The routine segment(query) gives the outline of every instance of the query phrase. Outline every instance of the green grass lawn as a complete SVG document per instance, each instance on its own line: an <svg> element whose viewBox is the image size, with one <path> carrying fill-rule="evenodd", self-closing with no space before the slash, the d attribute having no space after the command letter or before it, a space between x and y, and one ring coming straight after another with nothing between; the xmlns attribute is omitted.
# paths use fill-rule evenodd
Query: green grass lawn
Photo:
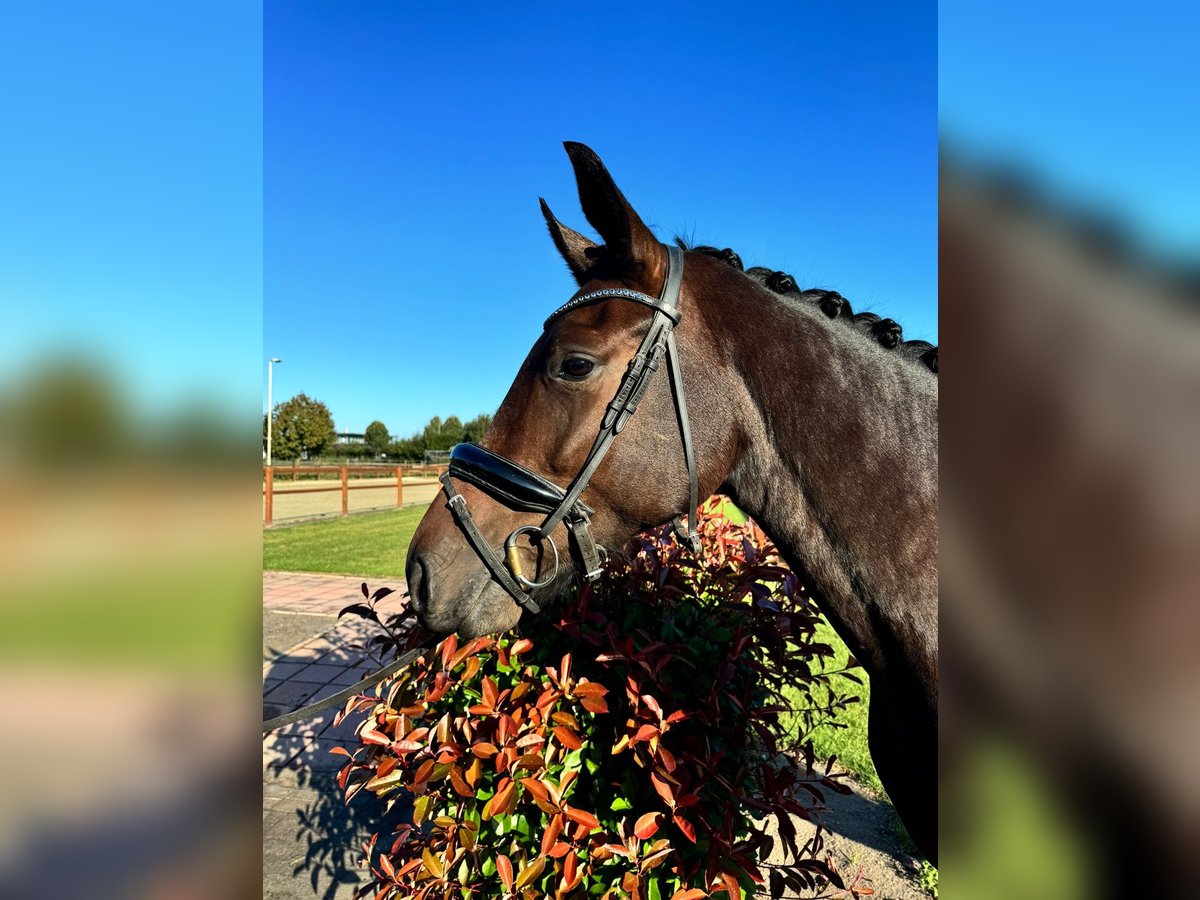
<svg viewBox="0 0 1200 900"><path fill-rule="evenodd" d="M835 755L840 764L854 774L861 782L877 791L883 790L870 757L867 742L867 722L870 688L866 674L860 667L851 671L864 682L860 685L840 675L833 675L834 688L840 695L859 696L860 700L837 712L837 722L847 727L838 729L830 725L820 726L810 735L817 757L825 759ZM849 656L849 651L830 626L822 620L818 628L818 640L833 647L837 656L825 666L825 671L836 671L844 668Z"/></svg>
<svg viewBox="0 0 1200 900"><path fill-rule="evenodd" d="M366 577L403 577L407 550L413 534L426 510L426 506L418 506L267 529L263 533L263 569L351 575Z"/></svg>

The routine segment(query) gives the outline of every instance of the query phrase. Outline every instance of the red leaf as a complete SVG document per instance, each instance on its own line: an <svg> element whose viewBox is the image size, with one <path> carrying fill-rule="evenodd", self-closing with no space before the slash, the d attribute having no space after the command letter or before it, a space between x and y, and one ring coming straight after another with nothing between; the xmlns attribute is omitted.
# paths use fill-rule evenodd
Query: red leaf
<svg viewBox="0 0 1200 900"><path fill-rule="evenodd" d="M694 826L684 817L677 813L673 817L673 822L693 844L696 842L696 834Z"/></svg>
<svg viewBox="0 0 1200 900"><path fill-rule="evenodd" d="M457 635L452 634L444 640L441 645L441 662L443 668L447 668L457 649Z"/></svg>
<svg viewBox="0 0 1200 900"><path fill-rule="evenodd" d="M678 765L673 755L667 748L660 745L658 749L658 758L662 763L665 770L669 773L673 772Z"/></svg>
<svg viewBox="0 0 1200 900"><path fill-rule="evenodd" d="M674 808L676 804L673 792L669 784L655 773L652 772L650 776L652 784L656 791L667 803L670 807Z"/></svg>
<svg viewBox="0 0 1200 900"><path fill-rule="evenodd" d="M635 825L634 834L640 839L644 840L650 838L658 831L662 818L662 814L658 812L652 812L645 814L638 819Z"/></svg>

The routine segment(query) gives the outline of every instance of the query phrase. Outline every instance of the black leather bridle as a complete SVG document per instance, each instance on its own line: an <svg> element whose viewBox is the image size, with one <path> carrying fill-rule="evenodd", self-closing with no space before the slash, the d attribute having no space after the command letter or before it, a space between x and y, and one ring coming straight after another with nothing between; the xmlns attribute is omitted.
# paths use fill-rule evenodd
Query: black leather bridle
<svg viewBox="0 0 1200 900"><path fill-rule="evenodd" d="M580 498L611 445L636 410L665 355L690 485L689 528L677 516L675 524L680 537L687 540L693 552L699 554L699 539L695 529L698 500L698 480L674 330L680 319L679 301L684 262L682 250L666 245L667 272L661 295L657 298L626 288L610 288L578 293L546 319L545 329L566 313L583 306L616 298L638 302L654 310L650 325L601 421L599 431L579 472L565 490L510 459L474 444L459 444L452 450L448 469L440 477L450 513L494 578L524 609L537 614L541 609L528 591L551 584L559 571L559 552L549 536L560 523L567 527L581 577L589 582L600 576L606 552L593 541L590 528L591 509ZM453 485L454 478L470 483L511 510L547 513L540 526L526 525L514 530L506 539L502 558L475 525L462 494ZM549 543L554 559L554 570L539 582L525 577L516 541L523 534L530 534L534 544Z"/></svg>

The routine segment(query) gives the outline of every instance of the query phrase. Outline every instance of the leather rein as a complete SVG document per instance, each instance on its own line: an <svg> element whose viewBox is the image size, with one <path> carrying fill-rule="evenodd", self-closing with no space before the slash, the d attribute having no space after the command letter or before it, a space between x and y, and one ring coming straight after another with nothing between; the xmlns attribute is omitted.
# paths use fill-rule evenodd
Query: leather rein
<svg viewBox="0 0 1200 900"><path fill-rule="evenodd" d="M559 552L550 535L560 523L567 529L577 572L587 582L600 576L607 553L591 536L590 519L593 512L580 498L612 444L636 410L665 356L689 480L690 494L687 528L679 516L674 520L677 532L697 555L701 546L695 529L698 500L697 470L674 330L681 317L679 305L684 263L683 250L667 245L667 274L658 299L624 287L578 292L546 319L544 330L566 313L586 305L620 298L640 303L654 311L650 324L601 420L598 433L578 473L565 490L506 457L474 444L458 444L452 451L447 471L440 476L448 507L458 526L493 577L523 609L536 614L541 610L530 591L552 584L559 570ZM520 526L506 537L503 558L474 524L465 497L454 487L454 479L469 482L509 509L547 514L541 524ZM539 581L526 577L516 539L528 533L534 545L548 543L553 554L554 570Z"/></svg>

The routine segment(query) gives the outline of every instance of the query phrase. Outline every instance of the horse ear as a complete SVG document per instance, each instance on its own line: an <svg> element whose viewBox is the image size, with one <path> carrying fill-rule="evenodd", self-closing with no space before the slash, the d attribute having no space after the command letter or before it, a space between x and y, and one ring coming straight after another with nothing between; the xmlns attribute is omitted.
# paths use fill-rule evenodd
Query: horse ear
<svg viewBox="0 0 1200 900"><path fill-rule="evenodd" d="M585 236L564 225L556 219L544 199L539 198L540 206L554 244L569 267L577 283L581 286L590 279L588 272L593 267L597 253L597 245Z"/></svg>
<svg viewBox="0 0 1200 900"><path fill-rule="evenodd" d="M665 259L659 242L630 205L597 155L587 146L574 142L563 142L575 172L581 206L588 220L604 240L615 278L643 276L653 280L664 273Z"/></svg>

